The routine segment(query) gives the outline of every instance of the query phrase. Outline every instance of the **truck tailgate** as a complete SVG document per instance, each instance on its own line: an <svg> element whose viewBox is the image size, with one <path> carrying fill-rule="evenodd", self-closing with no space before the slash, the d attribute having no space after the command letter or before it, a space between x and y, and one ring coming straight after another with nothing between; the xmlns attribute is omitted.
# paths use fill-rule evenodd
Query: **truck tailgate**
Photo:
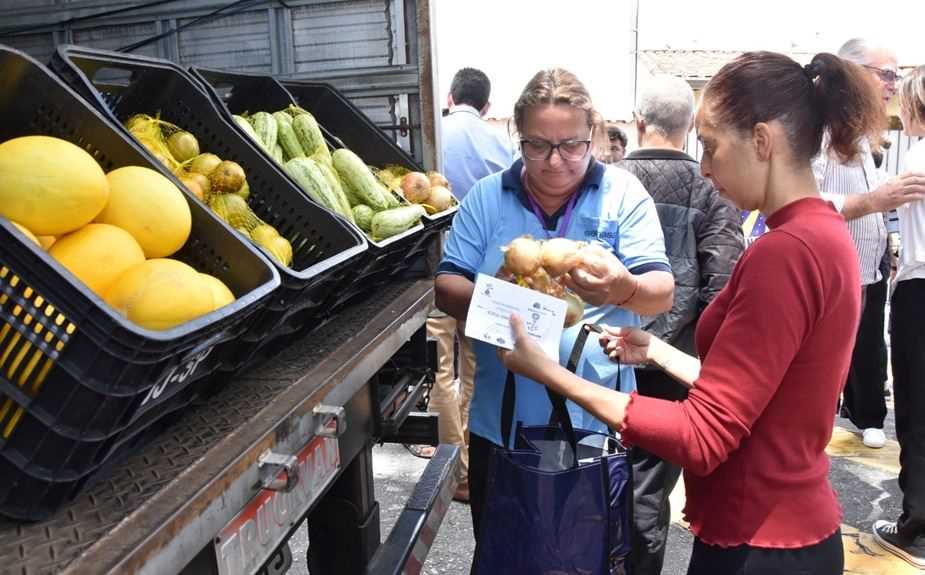
<svg viewBox="0 0 925 575"><path fill-rule="evenodd" d="M433 299L432 280L405 281L385 287L375 297L347 309L263 365L224 383L219 393L193 407L137 454L115 465L108 475L49 521L23 525L0 519L0 556L4 557L1 573L176 573L208 546L222 547L216 535L241 536L233 520L258 513L253 502L262 491L258 459L274 453L295 456L302 471L314 474L303 490L285 494L294 507L289 518L293 528L333 479L373 436L374 419L361 409L355 418L345 407L389 359L424 324ZM269 558L276 546L268 543L257 551ZM278 529L275 535L285 537L284 529Z"/></svg>

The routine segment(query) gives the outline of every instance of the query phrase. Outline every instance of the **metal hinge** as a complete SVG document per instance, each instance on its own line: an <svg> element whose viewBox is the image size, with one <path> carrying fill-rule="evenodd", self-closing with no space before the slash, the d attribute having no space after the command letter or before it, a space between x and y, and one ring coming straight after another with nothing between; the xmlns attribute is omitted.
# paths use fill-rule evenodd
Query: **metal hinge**
<svg viewBox="0 0 925 575"><path fill-rule="evenodd" d="M274 491L285 492L291 492L299 483L299 469L297 457L290 455L285 455L266 450L259 456L257 461L260 474L260 480L262 488ZM279 477L282 471L284 477Z"/></svg>
<svg viewBox="0 0 925 575"><path fill-rule="evenodd" d="M340 406L316 405L313 410L314 415L318 418L315 429L315 435L330 438L338 438L346 431L346 420L344 408Z"/></svg>

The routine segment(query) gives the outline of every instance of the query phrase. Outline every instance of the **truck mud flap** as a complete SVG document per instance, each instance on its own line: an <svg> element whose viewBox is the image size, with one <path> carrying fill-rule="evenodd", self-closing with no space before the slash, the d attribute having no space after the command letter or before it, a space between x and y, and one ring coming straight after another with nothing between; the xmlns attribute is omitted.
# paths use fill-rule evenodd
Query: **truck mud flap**
<svg viewBox="0 0 925 575"><path fill-rule="evenodd" d="M378 549L367 567L366 575L417 575L423 572L423 565L452 500L452 496L457 486L456 473L459 457L459 448L453 445L441 444L429 462L403 510L384 543Z"/></svg>

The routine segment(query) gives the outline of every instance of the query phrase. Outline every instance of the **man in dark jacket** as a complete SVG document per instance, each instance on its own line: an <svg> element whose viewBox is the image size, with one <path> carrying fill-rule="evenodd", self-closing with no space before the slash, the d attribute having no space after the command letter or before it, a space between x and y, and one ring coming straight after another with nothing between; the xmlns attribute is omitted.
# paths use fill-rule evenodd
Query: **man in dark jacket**
<svg viewBox="0 0 925 575"><path fill-rule="evenodd" d="M725 285L745 245L739 213L730 203L721 197L709 181L701 176L698 162L682 151L693 121L694 105L693 93L687 82L673 77L657 77L641 95L635 117L640 148L632 152L619 165L638 177L655 201L664 234L665 245L675 279L674 303L671 310L658 316L643 318L643 328L686 353L695 354L694 331L702 311ZM670 520L669 496L680 476L680 468L636 447L632 453L634 472L634 508L633 561L635 575L656 575L661 572ZM639 368L636 373L639 394L674 400L684 400L687 390L660 370Z"/></svg>

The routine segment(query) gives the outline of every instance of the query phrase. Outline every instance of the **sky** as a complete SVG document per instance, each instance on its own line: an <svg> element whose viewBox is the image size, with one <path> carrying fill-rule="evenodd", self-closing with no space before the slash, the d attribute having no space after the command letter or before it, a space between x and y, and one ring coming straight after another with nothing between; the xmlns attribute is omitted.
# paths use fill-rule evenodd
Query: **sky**
<svg viewBox="0 0 925 575"><path fill-rule="evenodd" d="M515 100L531 76L540 69L561 66L573 71L587 86L597 107L607 119L627 119L633 107L633 0L435 0L438 75L441 98L445 98L454 72L462 66L481 68L492 79L492 117L510 117ZM865 36L878 39L896 51L901 65L925 64L925 0L775 0L771 3L742 0L639 0L639 49L769 50L806 52L835 51L848 37Z"/></svg>

